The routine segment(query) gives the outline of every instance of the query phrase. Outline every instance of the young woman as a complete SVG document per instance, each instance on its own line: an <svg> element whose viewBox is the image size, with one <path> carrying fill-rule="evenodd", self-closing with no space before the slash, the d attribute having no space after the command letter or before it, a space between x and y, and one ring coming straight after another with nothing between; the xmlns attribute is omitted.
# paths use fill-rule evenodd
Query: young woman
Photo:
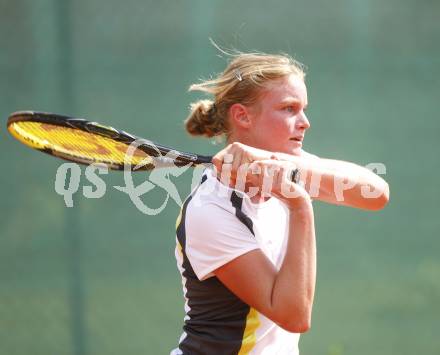
<svg viewBox="0 0 440 355"><path fill-rule="evenodd" d="M308 103L307 93L302 66L287 56L258 54L242 54L235 56L223 73L214 79L190 86L190 90L199 90L213 95L213 100L200 100L192 105L192 111L185 124L189 134L211 137L225 135L228 145L212 159L217 171L206 170L199 185L186 200L177 221L176 259L182 278L186 314L180 344L171 354L298 354L299 333L306 332L310 327L316 275L316 253L313 209L311 198L331 203L373 210L383 208L388 200L388 184L368 170L351 163L324 159L307 153L301 148L304 136L310 125L305 113ZM292 171L300 175L302 183L292 182Z"/></svg>

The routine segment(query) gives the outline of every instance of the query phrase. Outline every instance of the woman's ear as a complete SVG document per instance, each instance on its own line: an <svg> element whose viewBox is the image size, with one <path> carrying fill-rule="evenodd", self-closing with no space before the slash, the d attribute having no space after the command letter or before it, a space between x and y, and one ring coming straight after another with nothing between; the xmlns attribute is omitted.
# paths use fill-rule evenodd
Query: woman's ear
<svg viewBox="0 0 440 355"><path fill-rule="evenodd" d="M229 110L231 120L233 124L234 125L241 128L249 128L251 125L251 121L249 109L245 106L239 103L232 104Z"/></svg>

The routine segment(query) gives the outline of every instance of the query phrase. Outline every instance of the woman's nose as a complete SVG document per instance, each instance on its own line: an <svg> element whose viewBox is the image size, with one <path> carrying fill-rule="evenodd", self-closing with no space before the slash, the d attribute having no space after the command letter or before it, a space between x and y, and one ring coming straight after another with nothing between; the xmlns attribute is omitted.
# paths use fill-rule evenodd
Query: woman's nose
<svg viewBox="0 0 440 355"><path fill-rule="evenodd" d="M311 125L305 113L303 111L299 116L297 123L299 127L305 130L309 128L310 128Z"/></svg>

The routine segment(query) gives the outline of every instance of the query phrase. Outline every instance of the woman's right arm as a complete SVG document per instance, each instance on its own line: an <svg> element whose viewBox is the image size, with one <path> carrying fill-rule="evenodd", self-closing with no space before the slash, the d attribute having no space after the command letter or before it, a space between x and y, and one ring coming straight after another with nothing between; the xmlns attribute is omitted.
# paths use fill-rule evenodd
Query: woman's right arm
<svg viewBox="0 0 440 355"><path fill-rule="evenodd" d="M272 193L284 201L289 209L289 229L286 253L279 271L259 248L242 255L214 271L215 274L225 286L246 303L288 331L298 333L306 332L310 327L316 276L316 252L313 210L309 196L302 187L289 181L283 181L296 191L298 197L288 199L280 194L280 189L281 175L277 177L278 187L274 186Z"/></svg>

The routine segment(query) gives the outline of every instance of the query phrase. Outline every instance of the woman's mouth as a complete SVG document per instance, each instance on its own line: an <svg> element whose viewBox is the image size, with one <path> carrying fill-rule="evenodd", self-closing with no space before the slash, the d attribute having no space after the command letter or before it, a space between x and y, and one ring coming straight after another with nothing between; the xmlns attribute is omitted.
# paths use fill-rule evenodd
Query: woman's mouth
<svg viewBox="0 0 440 355"><path fill-rule="evenodd" d="M290 140L291 140L302 143L302 142L304 138L305 137L302 136L298 137L291 137Z"/></svg>

